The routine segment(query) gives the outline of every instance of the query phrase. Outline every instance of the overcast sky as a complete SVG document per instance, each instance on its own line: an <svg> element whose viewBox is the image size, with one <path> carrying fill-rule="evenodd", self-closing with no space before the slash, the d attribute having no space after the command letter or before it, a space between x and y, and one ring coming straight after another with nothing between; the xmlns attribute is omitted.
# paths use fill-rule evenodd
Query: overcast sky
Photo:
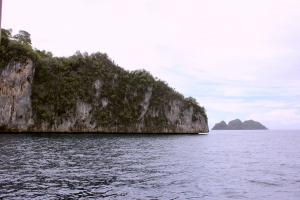
<svg viewBox="0 0 300 200"><path fill-rule="evenodd" d="M168 82L170 86L186 96L191 96L197 99L201 106L206 108L209 120L209 129L222 120L228 121L238 118L242 120L252 119L260 122L270 129L300 129L300 0L293 0L256 0L135 0L3 0L2 28L12 28L15 35L20 30L27 30L31 35L32 45L38 49L50 51L56 56L69 56L78 51L91 53L99 51L105 53L120 66L128 70L145 69L157 77Z"/></svg>

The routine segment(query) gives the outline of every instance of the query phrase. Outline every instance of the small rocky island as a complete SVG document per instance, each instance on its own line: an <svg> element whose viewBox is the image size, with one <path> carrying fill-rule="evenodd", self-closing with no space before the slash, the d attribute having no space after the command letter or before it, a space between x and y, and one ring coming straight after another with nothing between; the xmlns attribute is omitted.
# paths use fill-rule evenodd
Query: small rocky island
<svg viewBox="0 0 300 200"><path fill-rule="evenodd" d="M268 130L268 128L267 128L259 122L258 122L251 120L247 120L243 122L241 120L237 119L230 121L227 126L226 122L222 121L220 123L216 123L212 130Z"/></svg>

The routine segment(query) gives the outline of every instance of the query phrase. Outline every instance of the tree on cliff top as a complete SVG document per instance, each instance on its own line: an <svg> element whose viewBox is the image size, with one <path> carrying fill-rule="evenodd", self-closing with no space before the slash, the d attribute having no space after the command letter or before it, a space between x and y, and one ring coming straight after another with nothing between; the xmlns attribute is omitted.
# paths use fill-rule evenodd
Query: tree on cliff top
<svg viewBox="0 0 300 200"><path fill-rule="evenodd" d="M30 58L34 61L37 61L39 53L37 52L32 49L30 35L28 32L22 30L18 32L20 33L13 36L12 35L12 31L11 29L5 30L7 29L1 29L1 41L2 41L0 45L0 69L6 66L12 59L21 61L25 61L26 59Z"/></svg>
<svg viewBox="0 0 300 200"><path fill-rule="evenodd" d="M12 36L11 33L12 35L12 29L7 29L9 30L3 29L1 29L1 44L2 46L6 46L8 44L9 40Z"/></svg>
<svg viewBox="0 0 300 200"><path fill-rule="evenodd" d="M27 31L21 30L20 29L19 34L14 35L13 38L17 40L19 42L23 44L30 44L31 46L31 40L30 36L31 36Z"/></svg>

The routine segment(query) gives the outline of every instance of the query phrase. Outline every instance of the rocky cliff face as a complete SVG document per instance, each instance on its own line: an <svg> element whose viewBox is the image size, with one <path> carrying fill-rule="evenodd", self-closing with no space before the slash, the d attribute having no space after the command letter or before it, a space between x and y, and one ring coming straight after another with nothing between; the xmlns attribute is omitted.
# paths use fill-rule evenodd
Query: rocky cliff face
<svg viewBox="0 0 300 200"><path fill-rule="evenodd" d="M215 124L215 126L211 129L214 130L267 130L267 128L265 126L258 122L251 120L247 120L243 122L241 120L237 119L229 122L228 125L223 121L222 121L219 123Z"/></svg>
<svg viewBox="0 0 300 200"><path fill-rule="evenodd" d="M32 115L31 98L30 100L32 81L33 81L34 69L33 63L31 60L27 60L27 62L23 63L11 61L6 68L2 70L0 78L0 125L1 129L8 129L14 131L27 131L29 127L33 125Z"/></svg>
<svg viewBox="0 0 300 200"><path fill-rule="evenodd" d="M137 132L156 133L196 133L209 131L207 123L202 113L196 111L192 105L186 106L182 101L178 100L170 99L159 109L151 105L151 98L153 94L152 87L146 86L147 88L143 99L140 103L139 117L135 120L125 123L120 122L116 119L115 123L107 124L101 124L95 117L95 113L99 111L104 110L112 103L109 98L102 96L102 89L103 81L98 79L90 85L91 90L94 96L94 100L89 103L79 99L76 100L76 104L67 112L59 115L53 115L44 120L37 120L36 113L32 110L31 93L35 70L33 62L30 59L23 63L11 61L2 71L0 79L0 126L2 131L8 131L63 132L129 132L133 133ZM157 121L159 116L163 116L166 120L163 126L157 126ZM116 74L111 83L114 87L118 87L115 81L118 78ZM132 92L133 97L137 92ZM108 109L107 115L111 115ZM126 97L123 102L127 102Z"/></svg>

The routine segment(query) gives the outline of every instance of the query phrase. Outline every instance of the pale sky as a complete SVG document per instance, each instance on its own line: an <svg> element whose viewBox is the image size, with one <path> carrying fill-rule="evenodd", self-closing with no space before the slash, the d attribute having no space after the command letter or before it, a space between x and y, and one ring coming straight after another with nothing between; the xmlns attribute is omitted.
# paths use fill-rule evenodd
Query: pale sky
<svg viewBox="0 0 300 200"><path fill-rule="evenodd" d="M293 0L188 0L12 0L3 0L2 27L7 29L12 28L15 35L20 30L26 30L31 34L32 46L42 50L50 51L56 56L69 56L78 51L91 53L99 51L106 54L120 66L127 70L144 69L150 72L154 76L166 81L172 87L187 97L192 95L207 111L210 129L218 122L222 120L227 122L238 118L242 120L252 119L260 122L270 129L300 129L300 0Z"/></svg>

